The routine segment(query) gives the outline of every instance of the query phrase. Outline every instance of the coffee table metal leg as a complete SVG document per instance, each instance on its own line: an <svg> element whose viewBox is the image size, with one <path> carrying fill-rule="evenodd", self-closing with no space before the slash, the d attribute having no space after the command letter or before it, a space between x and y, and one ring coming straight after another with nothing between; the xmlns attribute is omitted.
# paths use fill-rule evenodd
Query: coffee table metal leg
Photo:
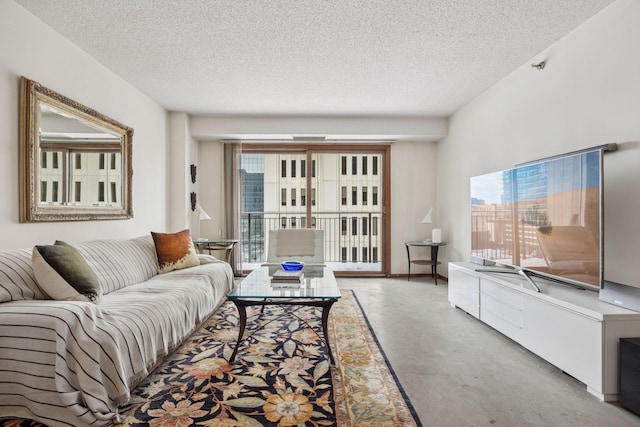
<svg viewBox="0 0 640 427"><path fill-rule="evenodd" d="M328 322L329 314L331 307L337 300L335 299L331 299L326 301L326 305L322 305L322 325L324 338L329 356L331 366L335 366L335 361L331 347L329 338L328 333Z"/></svg>
<svg viewBox="0 0 640 427"><path fill-rule="evenodd" d="M240 323L239 326L239 332L237 341L235 347L231 356L228 363L233 363L237 354L239 346L245 331L247 315L246 317L246 308L241 302L236 300L232 300L238 310Z"/></svg>
<svg viewBox="0 0 640 427"><path fill-rule="evenodd" d="M411 260L410 253L410 249L408 244L405 244L407 252L408 266L408 272L407 279L409 282L410 278Z"/></svg>
<svg viewBox="0 0 640 427"><path fill-rule="evenodd" d="M246 309L245 307L249 305L261 305L263 309L265 305L292 305L313 306L322 308L322 329L331 365L335 367L335 361L329 340L328 329L328 322L331 306L338 300L334 298L320 301L293 302L289 301L285 302L278 302L265 300L263 301L246 301L234 299L232 300L238 311L240 324L239 325L239 331L237 341L234 349L229 359L229 364L234 362L245 331L247 318Z"/></svg>

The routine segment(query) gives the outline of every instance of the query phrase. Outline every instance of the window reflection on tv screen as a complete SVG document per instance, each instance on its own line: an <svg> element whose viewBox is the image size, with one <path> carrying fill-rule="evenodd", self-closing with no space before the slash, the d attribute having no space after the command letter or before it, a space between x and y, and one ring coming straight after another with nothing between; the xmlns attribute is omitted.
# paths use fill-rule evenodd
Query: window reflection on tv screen
<svg viewBox="0 0 640 427"><path fill-rule="evenodd" d="M507 265L517 266L572 282L599 287L602 275L601 234L601 177L602 151L592 151L514 168L471 178L472 255Z"/></svg>

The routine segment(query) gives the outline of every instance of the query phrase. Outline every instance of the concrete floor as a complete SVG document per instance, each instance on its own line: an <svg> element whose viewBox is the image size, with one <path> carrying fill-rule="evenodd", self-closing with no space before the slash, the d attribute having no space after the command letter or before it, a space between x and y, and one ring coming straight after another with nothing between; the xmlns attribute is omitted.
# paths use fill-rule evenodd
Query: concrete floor
<svg viewBox="0 0 640 427"><path fill-rule="evenodd" d="M353 289L386 355L419 416L424 426L558 426L598 427L603 426L640 426L640 417L614 403L603 403L587 392L586 386L481 322L459 309L452 308L448 302L446 282L441 281L435 287L431 278L418 277L413 279L341 278L337 280L341 289Z"/></svg>

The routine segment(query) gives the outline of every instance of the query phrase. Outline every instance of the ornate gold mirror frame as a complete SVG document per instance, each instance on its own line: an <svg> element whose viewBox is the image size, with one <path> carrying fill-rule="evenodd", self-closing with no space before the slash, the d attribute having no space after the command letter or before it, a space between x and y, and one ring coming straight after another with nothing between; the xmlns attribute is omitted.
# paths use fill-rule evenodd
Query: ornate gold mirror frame
<svg viewBox="0 0 640 427"><path fill-rule="evenodd" d="M132 201L132 145L133 129L47 88L34 81L21 76L20 85L20 151L20 222L33 222L124 219L133 218Z"/></svg>

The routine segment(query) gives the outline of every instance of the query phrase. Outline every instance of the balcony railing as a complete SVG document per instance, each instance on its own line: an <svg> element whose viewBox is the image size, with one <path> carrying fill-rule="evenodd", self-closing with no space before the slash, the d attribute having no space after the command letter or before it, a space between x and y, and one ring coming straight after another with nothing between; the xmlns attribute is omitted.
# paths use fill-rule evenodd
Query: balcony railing
<svg viewBox="0 0 640 427"><path fill-rule="evenodd" d="M542 258L542 253L537 235L538 227L549 225L545 215L539 219L533 219L527 218L514 221L512 211L508 209L501 209L472 211L472 254L490 259L514 263L520 262L517 258L527 259L532 258ZM514 245L515 231L521 237L517 239L521 245L516 249Z"/></svg>
<svg viewBox="0 0 640 427"><path fill-rule="evenodd" d="M325 230L325 262L371 263L380 261L381 247L382 212L314 212L311 220L311 224L307 224L304 213L264 212L242 212L241 217L241 243L243 251L243 263L260 263L266 261L266 250L268 243L268 235L270 230L298 228L313 228Z"/></svg>

